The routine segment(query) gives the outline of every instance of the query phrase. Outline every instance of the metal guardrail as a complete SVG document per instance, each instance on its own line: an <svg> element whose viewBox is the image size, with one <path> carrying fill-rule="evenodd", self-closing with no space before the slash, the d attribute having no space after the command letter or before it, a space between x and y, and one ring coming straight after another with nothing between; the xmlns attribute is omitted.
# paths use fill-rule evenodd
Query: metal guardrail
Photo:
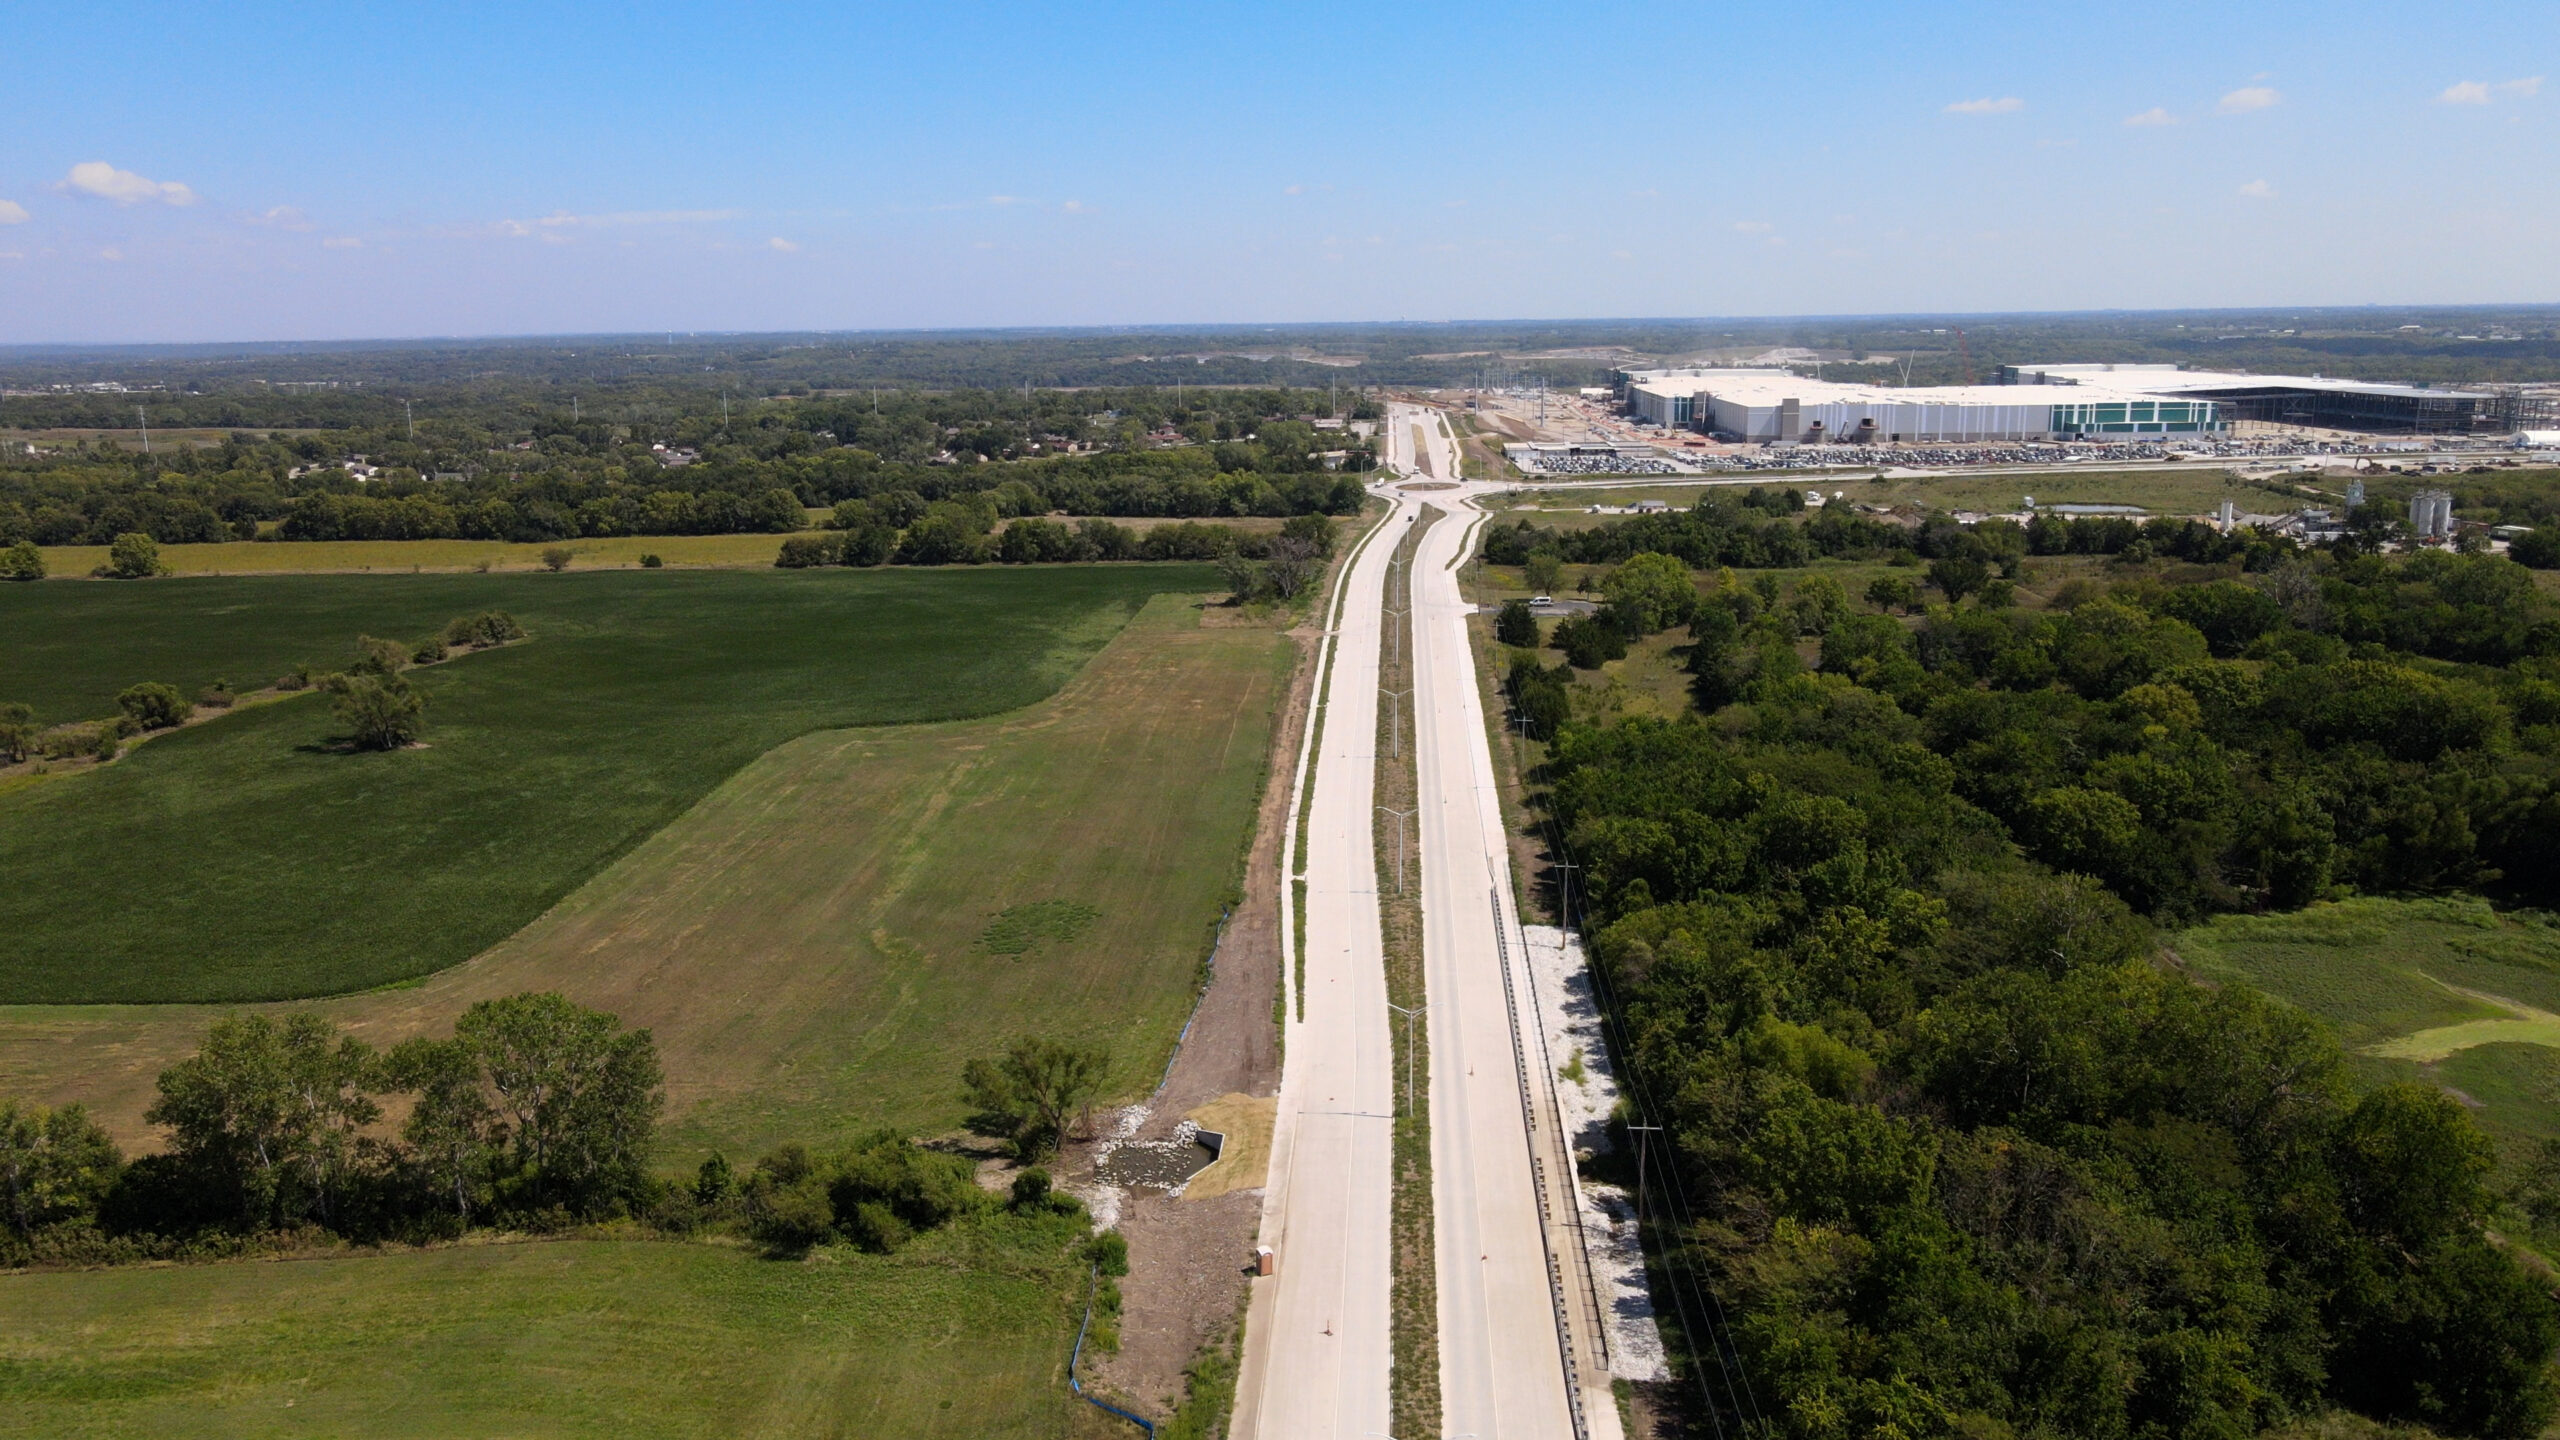
<svg viewBox="0 0 2560 1440"><path fill-rule="evenodd" d="M1529 1156L1540 1217L1540 1240L1549 1280L1554 1321L1564 1368L1568 1403L1576 1440L1590 1440L1579 1363L1573 1340L1563 1265L1549 1236L1553 1218L1543 1157L1538 1154L1539 1110L1532 1086L1498 891L1489 890L1489 901L1494 917L1498 959L1511 1026L1516 1071L1524 1106Z"/></svg>

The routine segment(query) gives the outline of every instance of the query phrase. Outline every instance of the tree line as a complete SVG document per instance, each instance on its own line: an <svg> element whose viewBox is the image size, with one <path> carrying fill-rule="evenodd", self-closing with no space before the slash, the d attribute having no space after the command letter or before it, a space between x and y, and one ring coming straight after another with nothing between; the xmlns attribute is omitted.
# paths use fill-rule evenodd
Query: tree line
<svg viewBox="0 0 2560 1440"><path fill-rule="evenodd" d="M173 544L264 538L288 540L467 538L532 543L596 536L784 532L805 528L804 509L901 493L926 501L1000 492L1006 513L1195 517L1345 513L1358 505L1357 473L1375 464L1369 443L1267 410L1307 399L1289 392L1223 393L1178 407L1171 443L1134 415L1114 413L1106 448L1089 454L1067 437L1004 443L910 410L895 425L849 401L776 406L731 422L696 416L673 426L537 419L530 437L509 443L477 430L412 440L399 430L292 436L234 433L221 446L142 455L99 444L0 463L0 543L99 544L128 531ZM360 456L370 474L347 469Z"/></svg>
<svg viewBox="0 0 2560 1440"><path fill-rule="evenodd" d="M843 502L831 515L824 532L786 538L775 562L779 568L897 564L918 566L1129 561L1217 561L1249 580L1248 588L1273 588L1293 597L1334 548L1334 521L1321 513L1292 517L1276 535L1248 532L1232 526L1188 521L1138 530L1092 516L1069 523L1035 515L1012 519L998 532L999 510L984 496L926 504L904 503L905 497Z"/></svg>
<svg viewBox="0 0 2560 1440"><path fill-rule="evenodd" d="M1969 597L1861 610L1831 578L1724 577L1702 594L1667 556L1630 559L1591 626L1689 629L1695 717L1598 722L1575 713L1571 671L1520 649L1509 665L1513 700L1550 738L1542 801L1559 828L1626 1056L1694 1212L1653 1224L1657 1253L1721 1295L1729 1322L1691 1317L1705 1385L1726 1422L1808 1438L1870 1433L2249 1434L2336 1406L2470 1436L2531 1436L2552 1419L2560 1305L2491 1233L2504 1205L2488 1141L2460 1105L2429 1086L2357 1091L2333 1033L2250 989L2197 985L2161 954L2152 928L2218 909L2292 907L2341 889L2476 890L2547 907L2560 828L2560 628L2521 568L2501 558L2435 553L2290 555L2253 574L2243 552L2202 583L2172 584L2134 563L2033 613ZM2560 1196L2516 1198L2560 1214Z"/></svg>
<svg viewBox="0 0 2560 1440"><path fill-rule="evenodd" d="M1125 1247L1116 1233L1090 1236L1083 1207L1035 1165L1020 1170L1004 1196L981 1189L969 1156L930 1149L892 1131L871 1131L836 1149L781 1144L742 1172L716 1151L689 1174L661 1175L649 1163L665 1095L652 1034L546 991L475 1002L445 1034L378 1050L311 1011L217 1019L197 1053L161 1072L146 1120L166 1135L165 1150L130 1158L79 1104L50 1109L0 1099L0 1265L109 1263L152 1258L209 1258L337 1240L427 1242L490 1229L546 1230L607 1219L633 1219L670 1233L733 1231L785 1254L840 1241L885 1254L924 1232L971 1220L1030 1218L1055 1227L1112 1273L1125 1273ZM962 1078L981 1130L1008 1137L1017 1155L1035 1161L1055 1150L1072 1118L1091 1102L1110 1067L1103 1053L1025 1037L1000 1056L971 1062Z"/></svg>

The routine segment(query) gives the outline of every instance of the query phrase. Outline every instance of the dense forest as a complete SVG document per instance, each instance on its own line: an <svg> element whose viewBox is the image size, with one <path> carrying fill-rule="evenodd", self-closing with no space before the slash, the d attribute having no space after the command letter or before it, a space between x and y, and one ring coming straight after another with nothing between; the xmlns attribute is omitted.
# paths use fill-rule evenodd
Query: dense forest
<svg viewBox="0 0 2560 1440"><path fill-rule="evenodd" d="M1642 1118L1669 1128L1676 1171L1651 1230L1692 1367L1724 1426L1792 1435L2244 1435L2337 1406L2463 1435L2532 1436L2552 1419L2560 1317L2548 1273L2515 1259L2495 1233L2507 1187L2475 1122L2432 1086L2356 1090L2331 1032L2251 990L2193 982L2153 931L2215 910L2292 908L2337 893L2474 891L2537 907L2560 899L2560 616L2523 569L2497 556L2235 549L2176 562L2126 546L2028 608L2015 603L2030 555L2112 547L1949 528L1922 584L1887 575L1860 605L1831 577L1725 576L1700 595L1681 563L1638 552L1597 582L1609 604L1573 627L1686 628L1693 716L1595 721L1557 703L1571 670L1512 651L1511 694L1551 743L1537 781L1568 856ZM1777 518L1733 508L1556 538L1513 530L1538 556L1688 534L1794 555L1841 550L1764 536Z"/></svg>
<svg viewBox="0 0 2560 1440"><path fill-rule="evenodd" d="M0 543L103 544L128 531L170 544L258 538L281 540L476 538L531 543L591 536L779 532L805 528L805 509L892 496L922 504L983 495L1004 515L1233 517L1354 511L1374 450L1356 434L1313 426L1328 401L1323 394L1277 390L1194 391L1182 398L1153 390L1105 395L1045 393L1028 402L989 393L793 400L707 414L621 421L593 411L420 424L290 435L232 432L220 446L139 451L93 444L0 461Z"/></svg>

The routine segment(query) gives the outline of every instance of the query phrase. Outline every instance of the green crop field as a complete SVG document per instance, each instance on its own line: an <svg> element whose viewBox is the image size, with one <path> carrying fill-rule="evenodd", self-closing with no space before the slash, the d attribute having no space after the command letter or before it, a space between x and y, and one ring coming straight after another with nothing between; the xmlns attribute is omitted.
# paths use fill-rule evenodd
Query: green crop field
<svg viewBox="0 0 2560 1440"><path fill-rule="evenodd" d="M2514 1153L2526 1141L2560 1136L2560 1015L2560 927L2540 917L2500 915L2478 900L2360 898L2285 915L2221 917L2172 937L2172 948L2208 979L2247 982L2313 1013L2337 1028L2361 1077L2369 1081L2418 1077L2443 1086L2471 1102L2483 1123Z"/></svg>
<svg viewBox="0 0 2560 1440"><path fill-rule="evenodd" d="M303 1260L0 1275L0 1437L505 1436L1079 1437L1105 1433L1104 1418L1071 1397L1062 1376L1085 1285L1065 1223L998 1219L926 1235L891 1257L830 1250L801 1262L762 1259L724 1244L603 1241L468 1245L421 1252Z"/></svg>
<svg viewBox="0 0 2560 1440"><path fill-rule="evenodd" d="M104 713L118 690L141 679L250 682L299 661L344 664L358 631L415 638L455 615L502 606L532 630L532 641L417 673L428 699L426 748L383 754L336 753L326 698L307 694L155 739L107 769L44 779L0 796L0 1000L19 1002L251 1001L345 992L432 973L506 938L774 746L819 729L988 715L1039 700L1076 672L1155 592L1213 587L1204 568L1122 566L919 572L806 571L230 578L123 584L46 584L0 589L1 698L27 700L49 720Z"/></svg>
<svg viewBox="0 0 2560 1440"><path fill-rule="evenodd" d="M1115 1094L1150 1086L1189 1007L1193 980L1249 836L1275 708L1295 650L1274 628L1202 624L1189 596L1159 595L1059 692L1030 707L983 720L825 730L777 746L520 931L471 961L414 983L322 1002L320 1009L380 1045L441 1028L475 999L550 988L654 1030L668 1071L667 1158L688 1160L715 1146L742 1157L784 1140L828 1143L880 1124L934 1134L965 1118L955 1079L962 1064L1025 1032L1109 1047ZM141 1119L156 1071L193 1051L215 1009L198 1005L0 1006L0 1094L89 1104L130 1146L154 1143Z"/></svg>

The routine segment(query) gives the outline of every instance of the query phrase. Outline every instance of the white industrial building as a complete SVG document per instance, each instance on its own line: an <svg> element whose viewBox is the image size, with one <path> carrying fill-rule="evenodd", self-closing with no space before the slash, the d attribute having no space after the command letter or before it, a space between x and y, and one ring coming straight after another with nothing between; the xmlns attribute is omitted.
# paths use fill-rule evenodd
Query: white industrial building
<svg viewBox="0 0 2560 1440"><path fill-rule="evenodd" d="M2465 433L2521 415L2517 397L2492 391L2405 385L2312 376L2185 370L2171 364L2004 365L2000 373L2004 383L2015 385L2088 385L2160 397L2212 401L2226 420L2247 420L2388 433Z"/></svg>
<svg viewBox="0 0 2560 1440"><path fill-rule="evenodd" d="M1691 428L1744 441L1770 443L1999 441L2192 435L2219 432L2225 426L2213 401L2171 398L2093 383L1900 388L1805 379L1784 371L1701 370L1629 373L1626 388L1630 411L1658 425Z"/></svg>
<svg viewBox="0 0 2560 1440"><path fill-rule="evenodd" d="M1792 372L1785 370L1699 367L1698 368L1620 371L1626 406L1634 417L1664 428L1692 428L1697 418L1697 397L1723 385L1750 378L1790 379Z"/></svg>
<svg viewBox="0 0 2560 1440"><path fill-rule="evenodd" d="M2501 393L2296 376L2184 370L2165 364L2004 365L1995 385L1900 388L1803 378L1788 370L1695 368L1620 371L1620 391L1629 413L1652 424L1765 443L1840 441L1934 442L2108 439L2217 434L2244 420L2408 434L2469 432L2491 424L2515 434L2526 411L2514 396Z"/></svg>

